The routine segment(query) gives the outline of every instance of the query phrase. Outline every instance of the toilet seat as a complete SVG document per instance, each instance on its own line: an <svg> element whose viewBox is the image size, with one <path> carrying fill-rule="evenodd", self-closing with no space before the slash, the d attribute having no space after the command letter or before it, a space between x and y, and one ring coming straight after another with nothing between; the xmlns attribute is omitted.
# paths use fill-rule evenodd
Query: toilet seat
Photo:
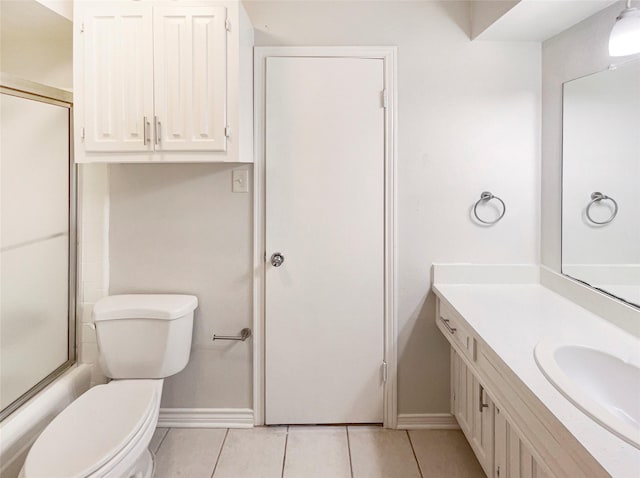
<svg viewBox="0 0 640 478"><path fill-rule="evenodd" d="M108 476L145 437L150 437L157 422L163 380L115 380L106 385L100 385L90 389L59 414L45 429L36 441L28 454L21 476L25 478L81 478L103 476ZM143 443L142 451L146 450L148 443Z"/></svg>

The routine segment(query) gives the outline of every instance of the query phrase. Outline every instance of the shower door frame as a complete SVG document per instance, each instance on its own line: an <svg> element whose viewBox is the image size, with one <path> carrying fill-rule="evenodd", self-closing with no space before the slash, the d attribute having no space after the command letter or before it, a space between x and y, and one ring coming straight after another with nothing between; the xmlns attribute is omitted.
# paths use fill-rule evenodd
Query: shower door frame
<svg viewBox="0 0 640 478"><path fill-rule="evenodd" d="M0 412L0 422L10 415L26 402L59 377L76 362L76 305L77 283L77 174L73 151L73 96L71 92L16 77L6 73L0 73L0 93L62 107L68 109L68 147L69 196L68 267L68 353L67 360L56 368L39 382Z"/></svg>

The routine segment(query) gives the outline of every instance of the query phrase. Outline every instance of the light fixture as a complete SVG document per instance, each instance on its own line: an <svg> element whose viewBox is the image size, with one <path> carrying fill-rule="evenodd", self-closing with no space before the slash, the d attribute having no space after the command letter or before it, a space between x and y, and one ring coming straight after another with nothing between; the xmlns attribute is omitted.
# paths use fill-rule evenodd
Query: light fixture
<svg viewBox="0 0 640 478"><path fill-rule="evenodd" d="M609 41L609 52L610 56L625 56L637 53L640 53L640 8L631 8L631 0L627 0L626 8L620 14L617 18L615 23L611 31Z"/></svg>

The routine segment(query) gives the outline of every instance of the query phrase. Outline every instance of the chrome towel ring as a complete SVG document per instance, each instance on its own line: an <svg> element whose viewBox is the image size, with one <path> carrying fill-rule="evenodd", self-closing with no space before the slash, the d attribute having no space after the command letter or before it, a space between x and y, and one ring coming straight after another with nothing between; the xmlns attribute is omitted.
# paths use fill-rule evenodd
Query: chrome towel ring
<svg viewBox="0 0 640 478"><path fill-rule="evenodd" d="M616 216L618 212L618 205L616 201L611 197L607 196L600 192L594 192L590 195L591 199L586 208L586 215L589 221L597 225L603 225L611 223ZM608 200L613 203L614 209L611 215L607 220L603 221L597 221L592 218L590 214L590 210L592 206L603 200Z"/></svg>
<svg viewBox="0 0 640 478"><path fill-rule="evenodd" d="M493 195L490 191L487 191L482 192L479 200L475 204L473 210L474 215L477 220L482 223L488 225L492 225L496 223L502 219L505 214L506 210L506 206L503 200L498 197ZM487 202L493 199L495 199L501 203L502 207L502 212L498 218L492 221L487 221L480 218L477 211L479 204Z"/></svg>

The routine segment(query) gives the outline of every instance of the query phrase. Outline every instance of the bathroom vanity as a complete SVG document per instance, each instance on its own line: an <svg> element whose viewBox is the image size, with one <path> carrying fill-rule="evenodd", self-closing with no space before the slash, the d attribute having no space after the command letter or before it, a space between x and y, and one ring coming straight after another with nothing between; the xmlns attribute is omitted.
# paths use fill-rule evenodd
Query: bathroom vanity
<svg viewBox="0 0 640 478"><path fill-rule="evenodd" d="M534 270L501 281L483 274L475 274L481 282L464 277L457 281L451 273L441 274L439 269L450 267L434 265L434 288L437 298L437 326L451 344L451 409L487 475L492 478L557 477L598 477L635 478L640 474L640 449L620 438L585 414L550 383L536 363L534 349L538 343L550 340L596 349L633 363L640 349L638 339L541 285L536 279ZM629 383L628 394L638 393L637 384Z"/></svg>

